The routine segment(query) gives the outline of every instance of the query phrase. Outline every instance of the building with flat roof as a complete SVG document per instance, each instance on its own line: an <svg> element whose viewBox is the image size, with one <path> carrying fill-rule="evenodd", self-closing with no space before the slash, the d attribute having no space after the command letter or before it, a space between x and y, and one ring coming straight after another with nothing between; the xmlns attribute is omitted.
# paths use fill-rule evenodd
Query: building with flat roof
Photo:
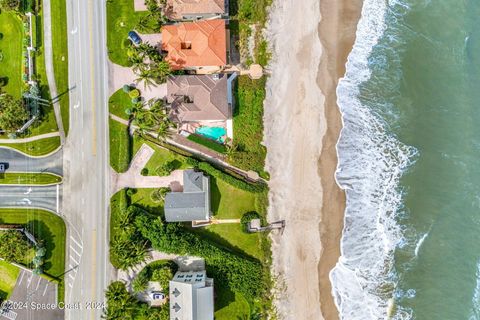
<svg viewBox="0 0 480 320"><path fill-rule="evenodd" d="M204 67L215 68L219 68L224 67L227 63L227 36L225 20L217 19L213 20L209 20L193 22L188 22L171 25L166 25L162 27L162 51L167 53L165 59L170 65L173 70L187 69L192 70L200 69Z"/></svg>
<svg viewBox="0 0 480 320"><path fill-rule="evenodd" d="M205 176L202 172L198 172L194 170L185 170L183 175L184 177L184 181L183 192L171 192L166 194L164 207L165 213L165 218L167 222L179 222L208 221L210 217L210 184L209 177Z"/></svg>
<svg viewBox="0 0 480 320"><path fill-rule="evenodd" d="M192 271L184 272L180 271L175 274L174 278L170 281L169 286L170 316L171 320L214 320L214 298L213 279L207 278L206 271Z"/></svg>
<svg viewBox="0 0 480 320"><path fill-rule="evenodd" d="M167 0L164 12L168 19L174 21L197 20L227 17L228 9L228 0Z"/></svg>

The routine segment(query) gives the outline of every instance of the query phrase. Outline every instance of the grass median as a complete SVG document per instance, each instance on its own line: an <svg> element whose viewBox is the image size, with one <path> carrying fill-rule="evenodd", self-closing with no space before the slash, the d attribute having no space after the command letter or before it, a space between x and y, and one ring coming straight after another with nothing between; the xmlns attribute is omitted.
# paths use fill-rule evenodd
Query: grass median
<svg viewBox="0 0 480 320"><path fill-rule="evenodd" d="M0 139L0 147L7 147L15 149L24 153L31 156L42 156L47 155L54 151L60 147L60 139L57 135L57 137L52 137L25 143L16 143L2 144Z"/></svg>
<svg viewBox="0 0 480 320"><path fill-rule="evenodd" d="M4 184L9 185L42 185L57 184L62 182L62 177L54 174L49 173L33 172L29 173L21 172L8 172L0 175L0 185Z"/></svg>

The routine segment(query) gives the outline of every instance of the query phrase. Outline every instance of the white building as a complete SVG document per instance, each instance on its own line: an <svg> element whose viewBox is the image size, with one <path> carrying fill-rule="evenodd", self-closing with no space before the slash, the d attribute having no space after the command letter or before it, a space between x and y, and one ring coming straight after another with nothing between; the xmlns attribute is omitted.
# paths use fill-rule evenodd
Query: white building
<svg viewBox="0 0 480 320"><path fill-rule="evenodd" d="M207 278L206 271L192 271L186 272L178 271L170 283L169 295L170 299L170 320L214 320L214 302L213 279Z"/></svg>

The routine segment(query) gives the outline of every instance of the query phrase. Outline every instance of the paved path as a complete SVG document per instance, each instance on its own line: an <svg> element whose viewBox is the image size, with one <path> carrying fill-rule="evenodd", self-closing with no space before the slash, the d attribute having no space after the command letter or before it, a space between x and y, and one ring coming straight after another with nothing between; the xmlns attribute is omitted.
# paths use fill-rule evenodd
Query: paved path
<svg viewBox="0 0 480 320"><path fill-rule="evenodd" d="M48 172L56 174L62 176L63 174L63 158L62 160L63 151L59 150L54 153L44 157L36 157L34 158L12 149L0 148L0 162L9 164L8 165L7 171L23 172Z"/></svg>
<svg viewBox="0 0 480 320"><path fill-rule="evenodd" d="M45 58L45 63L47 78L53 103L54 108L54 112L60 135L61 143L63 145L65 141L65 133L61 113L61 108L58 98L57 100L58 95L54 73L53 60L52 27L51 16L51 7L50 0L43 0L43 26Z"/></svg>
<svg viewBox="0 0 480 320"><path fill-rule="evenodd" d="M60 132L51 132L49 133L43 134L30 137L26 138L8 139L0 139L0 145L3 144L9 144L24 143L31 142L47 138L55 137L60 136Z"/></svg>
<svg viewBox="0 0 480 320"><path fill-rule="evenodd" d="M146 165L155 152L151 147L146 144L143 144L134 157L127 172L119 174L111 170L111 177L112 181L110 185L112 188L111 193L112 195L124 188L152 188L169 187L173 190L180 191L183 184L183 170L175 170L168 176L142 176L141 171Z"/></svg>

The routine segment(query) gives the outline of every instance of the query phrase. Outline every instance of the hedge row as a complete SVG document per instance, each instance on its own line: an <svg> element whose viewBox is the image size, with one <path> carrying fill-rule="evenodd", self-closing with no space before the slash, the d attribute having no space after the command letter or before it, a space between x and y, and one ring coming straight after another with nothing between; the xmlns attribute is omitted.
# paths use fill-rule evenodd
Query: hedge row
<svg viewBox="0 0 480 320"><path fill-rule="evenodd" d="M162 252L183 255L199 256L204 258L206 263L209 274L214 277L216 281L227 284L232 291L241 293L246 297L252 300L258 297L262 291L263 275L262 265L257 261L252 261L234 254L216 246L216 245L194 233L188 231L182 228L179 224L173 223L165 223L159 218L155 218L144 215L139 215L136 219L137 226L143 236L151 241L153 248Z"/></svg>
<svg viewBox="0 0 480 320"><path fill-rule="evenodd" d="M238 179L222 171L215 168L208 163L204 162L199 162L197 168L214 177L222 180L231 185L235 187L249 192L253 192L258 193L263 191L267 186L263 183L258 183L254 184L248 183L243 180Z"/></svg>
<svg viewBox="0 0 480 320"><path fill-rule="evenodd" d="M226 153L227 150L225 146L210 139L201 136L196 134L190 134L187 138L188 140L196 143L203 146L222 154Z"/></svg>

